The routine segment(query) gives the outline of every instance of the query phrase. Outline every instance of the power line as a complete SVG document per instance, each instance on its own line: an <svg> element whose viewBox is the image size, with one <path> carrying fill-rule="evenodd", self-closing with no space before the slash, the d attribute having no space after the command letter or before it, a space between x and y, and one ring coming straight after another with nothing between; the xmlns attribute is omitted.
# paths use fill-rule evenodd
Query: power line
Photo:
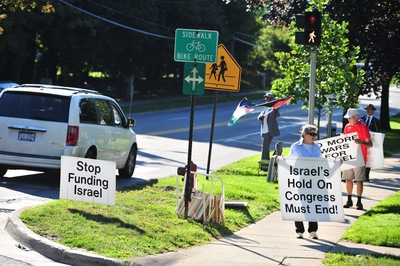
<svg viewBox="0 0 400 266"><path fill-rule="evenodd" d="M142 22L145 23L159 27L161 27L169 30L173 30L175 29L162 25L149 21L136 17L131 15L127 15L127 14L118 10L112 8L108 6L98 3L95 1L91 0L87 0L87 1L92 3L98 6L102 7L118 14L120 14L126 17L134 19Z"/></svg>
<svg viewBox="0 0 400 266"><path fill-rule="evenodd" d="M236 40L243 43L254 47L258 47L258 45L253 43L248 42L244 40L240 39L236 37L234 37L234 40Z"/></svg>
<svg viewBox="0 0 400 266"><path fill-rule="evenodd" d="M82 12L86 14L101 20L120 27L133 31L147 35L160 38L166 39L170 39L174 40L175 38L162 35L149 32L141 30L124 25L111 20L105 18L88 11L85 10L62 0L60 0L58 1L72 8Z"/></svg>

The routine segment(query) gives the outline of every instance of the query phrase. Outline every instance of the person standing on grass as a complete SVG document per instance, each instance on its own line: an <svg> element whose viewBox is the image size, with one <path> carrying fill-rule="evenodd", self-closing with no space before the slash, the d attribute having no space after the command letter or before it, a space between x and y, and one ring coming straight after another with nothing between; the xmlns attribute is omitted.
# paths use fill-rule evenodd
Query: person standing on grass
<svg viewBox="0 0 400 266"><path fill-rule="evenodd" d="M366 163L367 159L367 148L373 146L371 139L370 133L367 126L359 120L359 114L358 110L353 108L349 108L344 118L347 118L349 122L345 127L343 132L344 134L357 133L358 137L354 140L356 144L361 145L362 155L363 155L364 163ZM349 208L353 206L352 196L353 186L354 186L353 181L354 179L357 183L357 201L356 206L358 211L363 209L363 205L361 201L363 190L363 183L366 179L366 169L365 164L364 166L348 169L343 171L342 179L346 180L347 201L343 208Z"/></svg>
<svg viewBox="0 0 400 266"><path fill-rule="evenodd" d="M301 135L301 139L291 145L288 157L289 156L306 157L323 157L319 145L315 143L317 136L317 127L313 125L308 124L301 127L300 131ZM308 230L311 239L318 239L317 233L318 227L318 223L314 221L309 221ZM295 221L295 226L296 238L303 238L303 233L305 232L304 223L301 221Z"/></svg>
<svg viewBox="0 0 400 266"><path fill-rule="evenodd" d="M375 132L381 132L381 128L380 121L378 118L374 117L374 113L376 109L373 104L369 104L365 109L367 114L361 117L361 118L364 122L370 131ZM370 167L366 167L366 181L369 182L370 180L370 176L369 178L371 168Z"/></svg>
<svg viewBox="0 0 400 266"><path fill-rule="evenodd" d="M270 146L274 137L280 135L279 127L278 126L277 119L280 115L279 110L275 108L264 107L264 110L259 114L258 119L261 123L262 152L261 160L270 160ZM266 102L270 102L274 99L274 95L268 91L264 96Z"/></svg>

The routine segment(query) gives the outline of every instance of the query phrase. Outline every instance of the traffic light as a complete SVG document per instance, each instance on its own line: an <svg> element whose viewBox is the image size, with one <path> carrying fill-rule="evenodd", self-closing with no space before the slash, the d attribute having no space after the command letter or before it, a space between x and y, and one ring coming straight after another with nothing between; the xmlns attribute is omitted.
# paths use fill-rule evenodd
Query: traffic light
<svg viewBox="0 0 400 266"><path fill-rule="evenodd" d="M304 28L304 32L296 32L295 39L295 43L313 46L318 46L321 42L321 26L322 18L321 14L318 10L314 10L311 12L305 12L304 14L300 14L296 15L296 26L299 28Z"/></svg>

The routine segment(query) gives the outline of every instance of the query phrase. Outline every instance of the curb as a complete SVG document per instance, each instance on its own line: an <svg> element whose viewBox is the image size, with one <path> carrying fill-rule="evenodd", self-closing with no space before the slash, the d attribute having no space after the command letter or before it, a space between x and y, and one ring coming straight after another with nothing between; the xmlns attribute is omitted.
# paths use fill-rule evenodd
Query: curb
<svg viewBox="0 0 400 266"><path fill-rule="evenodd" d="M53 242L32 232L22 222L19 217L23 210L33 207L31 206L14 211L10 216L6 225L6 231L17 241L28 248L32 249L46 257L47 257L56 262L72 265L87 266L91 265L118 266L126 265L121 261L100 256L69 248Z"/></svg>

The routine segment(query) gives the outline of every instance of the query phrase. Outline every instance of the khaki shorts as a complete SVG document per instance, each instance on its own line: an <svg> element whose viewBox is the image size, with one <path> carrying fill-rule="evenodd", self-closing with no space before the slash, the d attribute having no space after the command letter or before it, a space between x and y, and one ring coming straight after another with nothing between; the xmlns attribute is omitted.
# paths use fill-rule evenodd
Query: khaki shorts
<svg viewBox="0 0 400 266"><path fill-rule="evenodd" d="M366 167L364 166L360 167L358 167L346 170L343 171L342 179L345 180L351 180L355 179L357 181L366 181Z"/></svg>

